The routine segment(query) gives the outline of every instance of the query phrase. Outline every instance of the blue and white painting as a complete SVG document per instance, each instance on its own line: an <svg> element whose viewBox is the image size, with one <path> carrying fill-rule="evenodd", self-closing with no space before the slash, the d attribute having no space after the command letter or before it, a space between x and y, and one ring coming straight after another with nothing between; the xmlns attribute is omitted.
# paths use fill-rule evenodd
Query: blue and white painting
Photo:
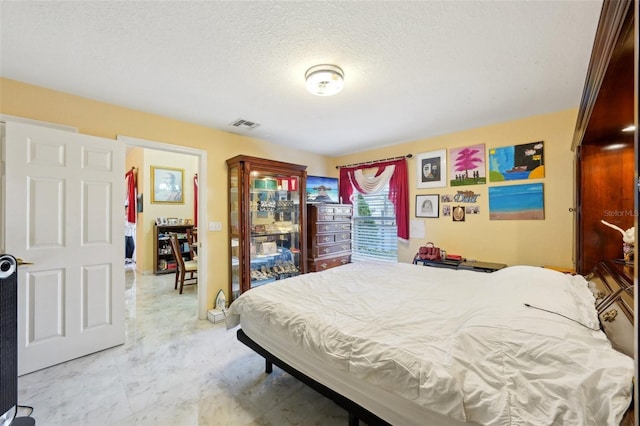
<svg viewBox="0 0 640 426"><path fill-rule="evenodd" d="M339 197L339 182L338 178L334 178L317 176L307 176L306 184L307 198L307 203L338 203Z"/></svg>
<svg viewBox="0 0 640 426"><path fill-rule="evenodd" d="M544 220L544 190L542 182L541 183L528 184L504 186L489 187L489 216L490 220Z"/></svg>

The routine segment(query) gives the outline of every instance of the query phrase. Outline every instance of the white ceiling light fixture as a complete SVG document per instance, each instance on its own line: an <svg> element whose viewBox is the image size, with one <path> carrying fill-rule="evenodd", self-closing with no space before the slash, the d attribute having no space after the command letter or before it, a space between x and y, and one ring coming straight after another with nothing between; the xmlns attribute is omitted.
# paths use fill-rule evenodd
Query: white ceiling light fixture
<svg viewBox="0 0 640 426"><path fill-rule="evenodd" d="M305 74L306 84L307 90L314 95L323 96L331 96L340 92L344 86L344 71L339 67L334 65L324 64L314 66L308 69Z"/></svg>

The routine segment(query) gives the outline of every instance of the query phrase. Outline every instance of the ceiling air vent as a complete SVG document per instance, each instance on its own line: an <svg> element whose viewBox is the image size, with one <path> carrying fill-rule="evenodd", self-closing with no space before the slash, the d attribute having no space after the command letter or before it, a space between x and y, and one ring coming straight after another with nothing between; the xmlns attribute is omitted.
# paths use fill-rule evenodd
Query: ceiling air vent
<svg viewBox="0 0 640 426"><path fill-rule="evenodd" d="M247 120L242 119L238 119L233 122L229 124L234 127L241 128L251 130L256 128L260 126L260 124L252 122Z"/></svg>

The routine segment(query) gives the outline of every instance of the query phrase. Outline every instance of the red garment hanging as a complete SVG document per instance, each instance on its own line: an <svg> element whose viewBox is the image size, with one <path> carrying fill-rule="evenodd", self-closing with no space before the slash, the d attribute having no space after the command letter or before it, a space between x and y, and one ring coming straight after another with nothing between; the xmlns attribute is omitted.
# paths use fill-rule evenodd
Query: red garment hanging
<svg viewBox="0 0 640 426"><path fill-rule="evenodd" d="M136 193L136 179L135 168L131 167L133 168L125 174L126 183L127 187L127 215L127 221L131 223L136 223L137 212L136 205L137 194Z"/></svg>
<svg viewBox="0 0 640 426"><path fill-rule="evenodd" d="M196 173L194 177L194 226L197 227L198 225L198 174Z"/></svg>

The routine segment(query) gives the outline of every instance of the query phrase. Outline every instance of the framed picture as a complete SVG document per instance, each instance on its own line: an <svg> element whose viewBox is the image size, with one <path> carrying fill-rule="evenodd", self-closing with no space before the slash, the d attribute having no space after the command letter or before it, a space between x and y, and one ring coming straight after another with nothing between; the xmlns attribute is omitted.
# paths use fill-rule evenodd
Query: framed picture
<svg viewBox="0 0 640 426"><path fill-rule="evenodd" d="M307 203L338 203L339 195L339 179L337 178L317 176L307 176L306 183Z"/></svg>
<svg viewBox="0 0 640 426"><path fill-rule="evenodd" d="M524 144L493 148L489 149L489 181L494 182L525 179L544 178L544 141L538 141Z"/></svg>
<svg viewBox="0 0 640 426"><path fill-rule="evenodd" d="M151 166L151 184L152 188L151 203L172 204L184 204L184 169L172 168L165 167Z"/></svg>
<svg viewBox="0 0 640 426"><path fill-rule="evenodd" d="M439 217L439 194L431 194L429 195L416 195L416 217L437 218Z"/></svg>
<svg viewBox="0 0 640 426"><path fill-rule="evenodd" d="M458 205L458 206L453 207L452 212L453 221L456 222L464 222L465 220L465 207L463 206Z"/></svg>
<svg viewBox="0 0 640 426"><path fill-rule="evenodd" d="M174 217L170 217L172 218L167 218L167 224L170 225L179 225L179 219Z"/></svg>
<svg viewBox="0 0 640 426"><path fill-rule="evenodd" d="M427 188L446 187L446 149L417 154L416 157L417 184L417 188Z"/></svg>
<svg viewBox="0 0 640 426"><path fill-rule="evenodd" d="M456 186L486 184L485 161L485 144L478 144L476 145L452 149L449 150L450 168L449 174L450 178L450 186Z"/></svg>

